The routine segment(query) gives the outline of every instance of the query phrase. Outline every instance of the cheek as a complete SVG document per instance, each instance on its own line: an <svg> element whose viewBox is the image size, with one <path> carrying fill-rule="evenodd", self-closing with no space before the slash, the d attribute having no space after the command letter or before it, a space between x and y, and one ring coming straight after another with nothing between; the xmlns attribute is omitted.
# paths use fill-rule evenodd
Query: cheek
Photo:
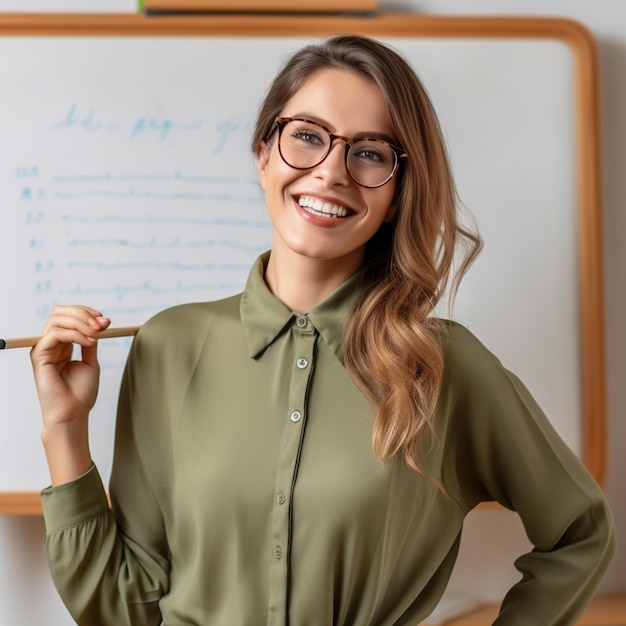
<svg viewBox="0 0 626 626"><path fill-rule="evenodd" d="M264 168L262 174L260 173L262 189L267 193L283 193L286 187L303 176L306 173L290 167L284 162L277 152L273 150L270 155Z"/></svg>
<svg viewBox="0 0 626 626"><path fill-rule="evenodd" d="M395 195L395 186L391 186L387 189L386 186L378 190L380 194L376 199L376 205L382 220L386 222L392 221L395 215L397 206L394 201Z"/></svg>
<svg viewBox="0 0 626 626"><path fill-rule="evenodd" d="M384 218L383 221L387 222L391 222L394 218L397 210L397 205L396 203L392 203L388 208Z"/></svg>

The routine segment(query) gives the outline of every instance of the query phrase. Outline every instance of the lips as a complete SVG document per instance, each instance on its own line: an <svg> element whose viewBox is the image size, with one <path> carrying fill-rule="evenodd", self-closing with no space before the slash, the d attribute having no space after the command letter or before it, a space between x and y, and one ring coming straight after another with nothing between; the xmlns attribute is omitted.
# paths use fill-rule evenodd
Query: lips
<svg viewBox="0 0 626 626"><path fill-rule="evenodd" d="M344 218L352 214L352 211L341 205L321 200L322 199L304 195L298 198L297 201L300 207L307 212L319 217L328 218Z"/></svg>

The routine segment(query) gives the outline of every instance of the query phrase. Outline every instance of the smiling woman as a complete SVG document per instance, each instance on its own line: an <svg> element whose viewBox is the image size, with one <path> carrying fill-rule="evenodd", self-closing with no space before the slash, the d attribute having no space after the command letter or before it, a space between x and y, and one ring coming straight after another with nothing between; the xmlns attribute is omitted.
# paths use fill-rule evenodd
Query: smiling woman
<svg viewBox="0 0 626 626"><path fill-rule="evenodd" d="M392 219L395 208L392 203L396 187L391 171L386 167L374 186L366 187L355 181L349 165L351 148L344 137L391 136L393 132L385 101L380 90L374 83L345 70L328 69L314 72L288 100L280 112L283 117L301 119L279 129L278 139L273 127L257 145L260 181L266 196L266 205L274 230L272 252L266 274L268 285L279 298L295 311L305 312L335 290L362 265L365 247L383 221ZM322 127L309 124L301 128L302 121L314 117L324 120L326 127L342 133L333 142L329 133L326 145L316 152L307 169L302 163L296 168L285 159L285 151L295 158L304 148L293 148L294 130L302 143L303 131L307 133L307 144L311 146L313 133L326 132ZM293 268L294 272L306 271L316 286L315 292L302 283L299 275L289 275L284 268Z"/></svg>
<svg viewBox="0 0 626 626"><path fill-rule="evenodd" d="M31 354L44 422L42 437L54 486L43 491L47 555L58 590L78 624L199 624L388 626L423 622L439 601L455 562L465 515L480 502L496 500L519 513L535 550L515 561L524 578L507 593L497 624L574 624L611 560L614 548L612 519L602 492L582 464L559 437L526 389L465 327L434 318L433 310L449 282L459 279L480 248L479 236L460 226L453 180L436 115L421 83L404 59L377 41L361 36L339 36L304 48L289 60L271 86L260 111L252 143L273 231L272 249L257 260L242 294L215 302L182 305L159 313L141 328L131 350L120 394L110 508L88 446L88 416L96 396L99 374L96 335L111 323L100 311L81 306L57 307ZM459 273L453 276L452 261L459 247L467 252ZM72 360L72 342L82 346L82 360Z"/></svg>

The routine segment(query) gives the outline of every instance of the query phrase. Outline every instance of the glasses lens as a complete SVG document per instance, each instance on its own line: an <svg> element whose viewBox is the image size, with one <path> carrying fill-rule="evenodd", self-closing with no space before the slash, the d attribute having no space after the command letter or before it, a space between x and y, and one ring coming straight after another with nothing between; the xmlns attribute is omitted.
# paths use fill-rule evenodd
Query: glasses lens
<svg viewBox="0 0 626 626"><path fill-rule="evenodd" d="M364 186L373 187L379 186L388 180L394 171L396 164L396 155L393 149L385 142L378 140L363 140L352 144L348 152L347 165L348 170L356 182Z"/></svg>
<svg viewBox="0 0 626 626"><path fill-rule="evenodd" d="M328 151L330 143L330 136L323 128L312 122L297 120L291 120L284 127L280 139L280 148L283 159L291 166L295 168L305 169L316 166L324 159Z"/></svg>

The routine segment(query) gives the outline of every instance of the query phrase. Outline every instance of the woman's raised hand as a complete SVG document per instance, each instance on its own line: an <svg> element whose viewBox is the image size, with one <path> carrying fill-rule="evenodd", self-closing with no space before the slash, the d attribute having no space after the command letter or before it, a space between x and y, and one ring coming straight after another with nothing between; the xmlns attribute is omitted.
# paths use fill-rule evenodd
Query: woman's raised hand
<svg viewBox="0 0 626 626"><path fill-rule="evenodd" d="M55 308L43 331L41 338L31 352L31 358L43 419L42 440L45 448L53 484L59 484L78 477L90 467L91 463L88 441L88 416L97 396L100 370L97 358L97 341L94 337L95 333L108 327L111 321L94 309L82 306L60 306ZM82 359L72 360L73 344L81 345Z"/></svg>

